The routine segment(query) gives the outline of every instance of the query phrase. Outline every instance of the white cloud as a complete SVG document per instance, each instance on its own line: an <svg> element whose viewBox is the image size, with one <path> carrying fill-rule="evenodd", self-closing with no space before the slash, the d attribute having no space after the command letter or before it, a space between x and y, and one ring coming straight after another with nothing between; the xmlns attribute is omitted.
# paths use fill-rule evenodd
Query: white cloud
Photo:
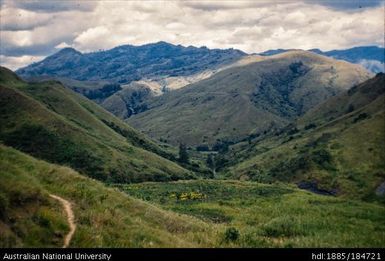
<svg viewBox="0 0 385 261"><path fill-rule="evenodd" d="M15 70L27 64L31 64L31 63L39 61L43 59L45 57L41 56L32 56L26 55L18 57L12 57L1 55L0 56L0 64L3 65L12 70Z"/></svg>
<svg viewBox="0 0 385 261"><path fill-rule="evenodd" d="M367 5L372 7L351 10L356 5L339 4L334 1L324 2L316 0L294 1L132 1L89 1L92 5L83 5L78 8L76 4L85 2L69 1L53 10L44 5L44 1L36 1L31 5L10 4L10 0L6 0L2 10L1 41L0 55L13 56L21 55L40 56L50 54L65 46L71 46L84 52L112 48L118 45L127 44L138 45L162 40L176 44L204 46L211 48L237 48L250 53L279 48L300 48L304 49L317 48L324 50L347 48L358 45L384 45L384 6ZM21 17L11 16L19 11Z"/></svg>
<svg viewBox="0 0 385 261"><path fill-rule="evenodd" d="M61 43L55 46L55 49L61 49L69 47L71 47L71 45L70 45L65 42L61 42Z"/></svg>

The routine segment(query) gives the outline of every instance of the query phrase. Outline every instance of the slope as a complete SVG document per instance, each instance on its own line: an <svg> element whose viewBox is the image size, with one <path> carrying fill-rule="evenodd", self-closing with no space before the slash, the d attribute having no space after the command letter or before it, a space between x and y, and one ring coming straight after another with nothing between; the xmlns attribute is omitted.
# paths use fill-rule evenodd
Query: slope
<svg viewBox="0 0 385 261"><path fill-rule="evenodd" d="M383 149L385 145L385 93L385 74L379 74L374 78L362 83L314 108L296 121L283 129L272 134L257 138L252 144L237 144L227 157L236 159L233 166L224 171L229 176L244 179L250 179L268 182L278 180L294 182L315 192L341 195L369 200L384 200L384 194L379 188L385 181L385 157Z"/></svg>
<svg viewBox="0 0 385 261"><path fill-rule="evenodd" d="M379 205L317 195L282 184L269 185L252 182L201 180L194 181L129 184L117 185L124 193L83 176L69 168L47 163L0 144L0 214L0 247L61 247L66 233L70 230L65 222L65 213L49 198L48 194L55 194L71 202L77 227L69 246L74 247L381 247L384 243L384 207ZM146 199L148 203L133 197Z"/></svg>
<svg viewBox="0 0 385 261"><path fill-rule="evenodd" d="M128 84L121 86L121 90L117 91L102 101L101 105L107 110L111 112L120 118L124 119L136 114L138 114L148 109L148 103L152 103L151 98L162 95L168 92L182 88L190 84L195 83L208 78L217 73L226 69L251 63L263 59L263 57L254 55L250 55L240 58L235 62L213 67L215 68L209 68L196 74L184 76L180 76L164 77L156 79L149 79L145 78L138 81L134 81Z"/></svg>
<svg viewBox="0 0 385 261"><path fill-rule="evenodd" d="M131 125L154 138L167 140L173 144L180 142L193 146L204 144L213 145L217 143L235 142L246 138L250 135L258 135L268 130L281 127L303 114L311 108L332 96L352 86L369 78L371 74L359 66L303 51L292 51L224 70L207 79L161 96L152 98L147 104L148 110L133 116L127 120Z"/></svg>
<svg viewBox="0 0 385 261"><path fill-rule="evenodd" d="M83 176L69 168L47 163L0 144L0 240L0 247L62 247L65 236L69 230L62 207L55 200L50 198L48 194L54 194L71 201L77 227L69 247L188 247L211 246L215 243L214 229L196 219L175 214L129 197L115 189L108 188L101 183Z"/></svg>
<svg viewBox="0 0 385 261"><path fill-rule="evenodd" d="M14 74L5 68L1 68L0 87L0 105L1 110L0 123L0 140L5 144L11 146L35 156L55 163L66 164L82 173L98 179L110 182L136 182L146 180L166 180L192 177L191 173L162 156L173 159L173 155L166 153L154 143L146 138L94 103L55 82L26 83L22 81Z"/></svg>

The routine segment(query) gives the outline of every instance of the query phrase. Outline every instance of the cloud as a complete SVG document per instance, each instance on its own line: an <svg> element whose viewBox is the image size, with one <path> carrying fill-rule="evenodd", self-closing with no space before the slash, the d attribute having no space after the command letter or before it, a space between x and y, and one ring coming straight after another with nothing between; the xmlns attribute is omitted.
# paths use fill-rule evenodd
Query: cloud
<svg viewBox="0 0 385 261"><path fill-rule="evenodd" d="M0 11L0 15L1 19L0 28L1 31L14 31L31 30L35 28L40 26L44 26L48 24L52 18L50 14L40 14L33 12L21 9L13 8L2 8Z"/></svg>
<svg viewBox="0 0 385 261"><path fill-rule="evenodd" d="M12 57L1 55L0 56L0 64L12 70L15 70L27 64L32 64L30 63L36 62L43 59L45 57L43 56L32 56L28 55L17 57Z"/></svg>
<svg viewBox="0 0 385 261"><path fill-rule="evenodd" d="M65 42L61 42L61 43L55 46L55 49L61 49L71 47L71 45L70 45Z"/></svg>
<svg viewBox="0 0 385 261"><path fill-rule="evenodd" d="M385 72L385 65L379 61L375 60L370 60L362 59L364 60L360 60L359 63L360 64L364 67L371 71L376 72Z"/></svg>
<svg viewBox="0 0 385 261"><path fill-rule="evenodd" d="M0 54L7 57L23 57L29 56L38 57L51 54L63 47L70 46L84 52L88 52L112 48L119 45L128 44L139 45L152 42L165 41L175 44L202 46L213 48L237 48L250 53L280 48L300 48L305 49L318 48L324 50L348 48L359 45L384 45L384 7L376 0L328 1L314 0L292 1L141 1L66 1L52 9L47 1L17 1L3 0L1 15L2 21L0 27L1 39ZM357 1L366 3L360 8L355 8L354 5Z"/></svg>

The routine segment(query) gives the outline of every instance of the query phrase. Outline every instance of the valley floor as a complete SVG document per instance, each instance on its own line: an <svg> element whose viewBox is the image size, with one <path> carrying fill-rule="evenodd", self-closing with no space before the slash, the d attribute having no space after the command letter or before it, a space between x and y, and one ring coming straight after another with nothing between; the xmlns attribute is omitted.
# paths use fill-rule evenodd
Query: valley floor
<svg viewBox="0 0 385 261"><path fill-rule="evenodd" d="M68 247L383 247L385 243L385 207L378 203L371 203L328 196L317 195L286 184L262 184L254 182L223 180L197 180L170 182L130 184L115 184L109 187L102 183L83 176L69 168L47 163L0 144L1 181L0 186L0 247L62 247L66 236L70 230L66 214L56 200L48 196L54 194L71 202L77 228Z"/></svg>
<svg viewBox="0 0 385 261"><path fill-rule="evenodd" d="M253 182L210 180L196 180L194 181L182 181L166 183L147 183L127 185L115 185L128 194L128 195L142 199L158 206L174 212L196 217L216 228L219 234L218 246L224 245L238 247L383 247L385 243L385 208L381 205L343 199L331 196L316 195L289 185L279 184L270 185Z"/></svg>

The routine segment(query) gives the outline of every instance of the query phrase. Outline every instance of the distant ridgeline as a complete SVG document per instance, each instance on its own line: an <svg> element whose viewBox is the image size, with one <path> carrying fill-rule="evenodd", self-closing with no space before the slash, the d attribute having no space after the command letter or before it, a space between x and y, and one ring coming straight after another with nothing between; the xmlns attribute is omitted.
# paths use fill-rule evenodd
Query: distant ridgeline
<svg viewBox="0 0 385 261"><path fill-rule="evenodd" d="M374 73L383 72L385 71L385 49L380 47L374 46L364 46L362 47L356 47L348 49L342 50L321 51L320 49L314 49L308 50L316 53L337 59L344 60L353 63L359 64L363 66L370 71ZM269 50L258 54L258 55L268 56L277 54L289 51L294 49L277 49L273 50Z"/></svg>
<svg viewBox="0 0 385 261"><path fill-rule="evenodd" d="M128 83L145 77L150 78L160 76L182 76L194 74L209 68L232 62L245 55L242 51L231 49L222 50L220 49L209 49L205 47L198 48L191 46L186 47L179 45L174 45L164 42L155 43L139 46L125 45L119 46L109 50L89 53L82 53L72 48L65 48L41 61L15 71L18 75L24 78L39 76L49 76L64 77L84 81L89 81L106 80L117 83Z"/></svg>

